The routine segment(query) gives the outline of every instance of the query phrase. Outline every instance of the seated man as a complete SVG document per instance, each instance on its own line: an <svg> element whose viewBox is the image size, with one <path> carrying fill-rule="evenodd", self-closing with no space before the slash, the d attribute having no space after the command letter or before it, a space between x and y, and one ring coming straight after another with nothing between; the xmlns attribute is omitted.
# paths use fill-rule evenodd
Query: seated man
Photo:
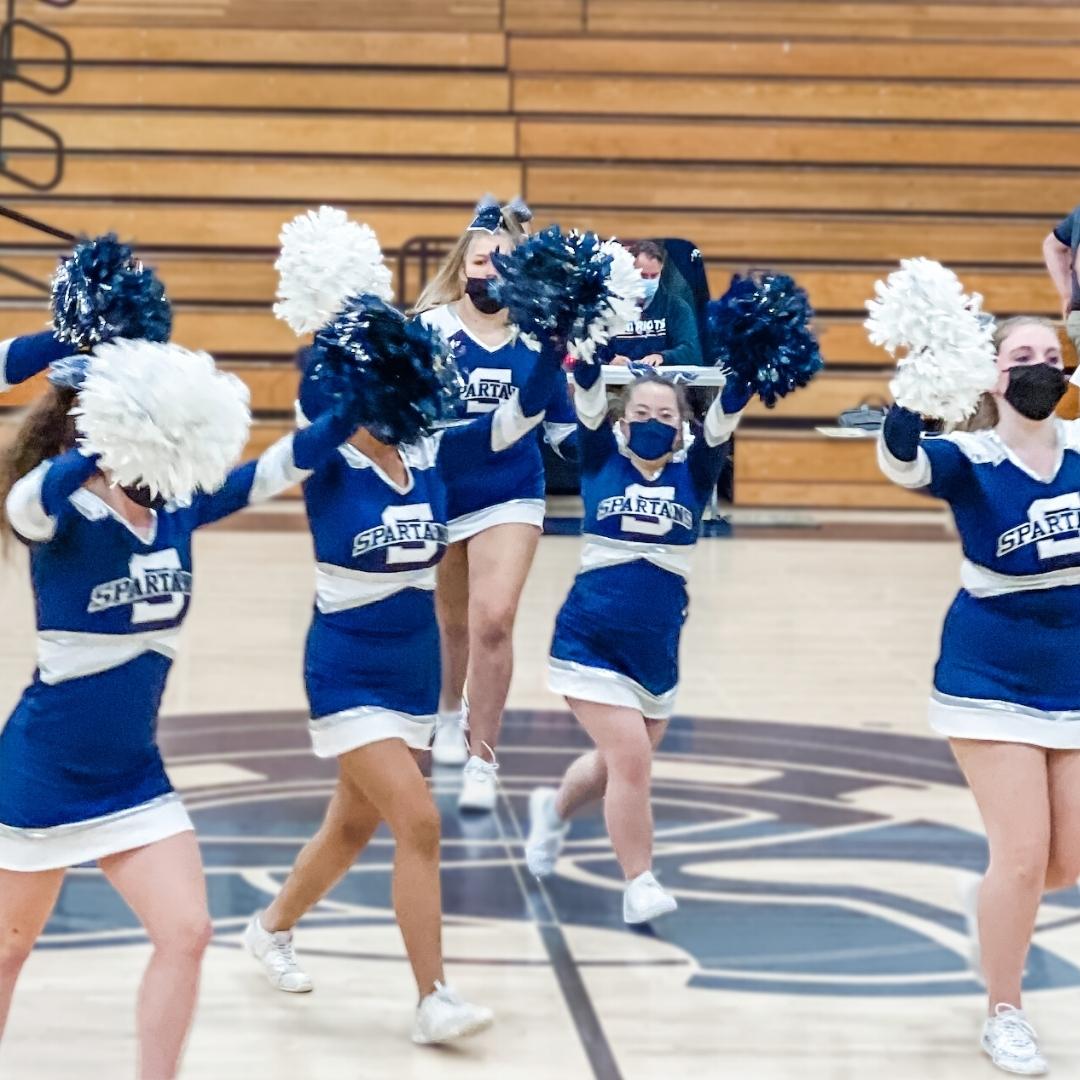
<svg viewBox="0 0 1080 1080"><path fill-rule="evenodd" d="M607 364L643 363L650 366L671 365L701 365L703 361L697 322L687 302L674 295L661 281L664 264L664 251L654 241L642 241L628 246L642 275L646 288L642 309L638 318L628 324L624 332L613 337L599 353L600 361Z"/></svg>

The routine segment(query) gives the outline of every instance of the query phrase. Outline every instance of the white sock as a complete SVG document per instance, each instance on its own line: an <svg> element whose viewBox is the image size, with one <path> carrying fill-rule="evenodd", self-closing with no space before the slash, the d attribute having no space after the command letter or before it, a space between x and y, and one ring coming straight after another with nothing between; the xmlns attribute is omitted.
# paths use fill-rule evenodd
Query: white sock
<svg viewBox="0 0 1080 1080"><path fill-rule="evenodd" d="M545 805L545 812L546 822L551 829L560 829L565 825L565 821L559 814L557 810L557 800L553 799Z"/></svg>
<svg viewBox="0 0 1080 1080"><path fill-rule="evenodd" d="M439 711L437 715L438 723L439 727L454 724L461 728L463 727L463 716L461 708L456 710Z"/></svg>

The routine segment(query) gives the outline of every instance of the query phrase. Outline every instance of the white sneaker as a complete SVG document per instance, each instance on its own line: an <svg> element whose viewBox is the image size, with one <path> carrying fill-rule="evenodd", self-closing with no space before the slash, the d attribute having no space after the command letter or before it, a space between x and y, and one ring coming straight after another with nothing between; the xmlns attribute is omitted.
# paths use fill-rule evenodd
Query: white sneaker
<svg viewBox="0 0 1080 1080"><path fill-rule="evenodd" d="M463 1001L453 989L437 982L435 991L423 998L417 1008L412 1039L416 1044L432 1044L443 1043L479 1033L492 1025L494 1018L493 1010Z"/></svg>
<svg viewBox="0 0 1080 1080"><path fill-rule="evenodd" d="M437 717L435 735L432 747L432 759L434 764L451 766L464 764L469 756L463 726L463 713L459 712L440 712Z"/></svg>
<svg viewBox="0 0 1080 1080"><path fill-rule="evenodd" d="M651 871L647 871L628 883L625 889L623 909L624 922L628 924L639 924L647 922L676 910L678 906L677 900L663 889Z"/></svg>
<svg viewBox="0 0 1080 1080"><path fill-rule="evenodd" d="M250 921L244 932L243 943L248 952L260 962L266 975L273 986L288 993L306 993L313 989L312 979L301 969L294 952L292 931L269 932L263 929L258 912Z"/></svg>
<svg viewBox="0 0 1080 1080"><path fill-rule="evenodd" d="M530 827L525 847L525 856L529 871L537 878L548 877L553 871L569 831L569 823L558 818L555 808L557 790L550 787L539 787L531 793L529 801Z"/></svg>
<svg viewBox="0 0 1080 1080"><path fill-rule="evenodd" d="M458 801L458 810L490 812L496 805L497 789L496 773L498 768L496 761L489 762L475 755L470 756L463 771L463 786Z"/></svg>
<svg viewBox="0 0 1080 1080"><path fill-rule="evenodd" d="M1025 1012L1010 1005L1000 1003L995 1006L994 1015L987 1018L983 1030L981 1041L982 1048L990 1057L994 1065L1005 1072L1021 1075L1042 1075L1048 1072L1048 1064L1038 1048L1036 1031L1026 1017Z"/></svg>
<svg viewBox="0 0 1080 1080"><path fill-rule="evenodd" d="M982 986L986 984L981 962L981 946L979 932L978 912L979 896L982 878L965 876L958 884L958 891L968 937L968 962L971 973Z"/></svg>

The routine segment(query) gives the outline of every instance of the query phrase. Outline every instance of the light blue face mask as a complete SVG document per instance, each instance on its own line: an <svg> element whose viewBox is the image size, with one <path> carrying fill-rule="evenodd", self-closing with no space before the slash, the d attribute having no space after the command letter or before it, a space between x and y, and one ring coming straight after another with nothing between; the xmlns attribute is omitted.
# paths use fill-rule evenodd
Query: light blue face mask
<svg viewBox="0 0 1080 1080"><path fill-rule="evenodd" d="M643 306L647 306L654 298L658 290L660 280L658 276L654 278L643 278L644 292Z"/></svg>

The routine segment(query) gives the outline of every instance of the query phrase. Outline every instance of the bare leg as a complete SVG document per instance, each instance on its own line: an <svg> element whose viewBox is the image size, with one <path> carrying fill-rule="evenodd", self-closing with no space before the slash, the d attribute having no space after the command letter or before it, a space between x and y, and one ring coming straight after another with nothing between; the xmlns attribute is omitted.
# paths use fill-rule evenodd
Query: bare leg
<svg viewBox="0 0 1080 1080"><path fill-rule="evenodd" d="M469 656L469 575L466 542L451 544L437 570L436 606L440 632L442 667L442 684L439 709L445 712L457 712L461 707Z"/></svg>
<svg viewBox="0 0 1080 1080"><path fill-rule="evenodd" d="M1021 1007L1021 981L1039 904L1047 878L1050 847L1050 813L1047 750L1022 744L952 739L951 746L977 801L989 841L990 861L979 895L979 921L982 968L986 979L991 1014L998 1003Z"/></svg>
<svg viewBox="0 0 1080 1080"><path fill-rule="evenodd" d="M15 986L21 970L55 905L65 874L63 869L36 872L24 872L0 870L0 1037L3 1036Z"/></svg>
<svg viewBox="0 0 1080 1080"><path fill-rule="evenodd" d="M469 663L468 667L470 750L474 756L488 757L483 744L493 748L497 745L503 712L509 691L513 667L513 629L521 594L539 542L540 530L530 525L514 523L494 526L468 540L469 598Z"/></svg>
<svg viewBox="0 0 1080 1080"><path fill-rule="evenodd" d="M1049 751L1049 788L1051 816L1049 864L1045 889L1051 891L1075 886L1080 876L1080 751L1072 750Z"/></svg>
<svg viewBox="0 0 1080 1080"><path fill-rule="evenodd" d="M270 932L291 930L302 916L324 897L351 867L376 830L380 819L375 807L349 777L339 768L339 779L320 829L301 851L290 874L278 895L259 918L263 928Z"/></svg>
<svg viewBox="0 0 1080 1080"><path fill-rule="evenodd" d="M574 760L565 773L556 798L556 811L563 820L568 820L577 812L588 805L603 798L607 782L607 770L599 750L592 750ZM654 753L659 746L667 729L668 720L645 720L651 746Z"/></svg>
<svg viewBox="0 0 1080 1080"><path fill-rule="evenodd" d="M194 833L189 831L141 848L108 857L100 861L101 870L139 918L154 948L140 987L137 1011L140 1080L172 1080L177 1074L196 1006L202 958L212 936L200 851Z"/></svg>
<svg viewBox="0 0 1080 1080"><path fill-rule="evenodd" d="M653 828L650 798L650 787L652 747L642 714L635 710L568 698L571 709L597 746L606 766L607 782L604 803L606 824L620 865L627 880L632 880L650 869L652 858Z"/></svg>
<svg viewBox="0 0 1080 1080"><path fill-rule="evenodd" d="M432 992L437 981L443 981L441 934L442 918L439 870L440 848L440 816L413 753L401 739L388 739L352 750L340 758L342 775L376 807L379 818L387 821L395 841L393 888L394 908L421 998Z"/></svg>

